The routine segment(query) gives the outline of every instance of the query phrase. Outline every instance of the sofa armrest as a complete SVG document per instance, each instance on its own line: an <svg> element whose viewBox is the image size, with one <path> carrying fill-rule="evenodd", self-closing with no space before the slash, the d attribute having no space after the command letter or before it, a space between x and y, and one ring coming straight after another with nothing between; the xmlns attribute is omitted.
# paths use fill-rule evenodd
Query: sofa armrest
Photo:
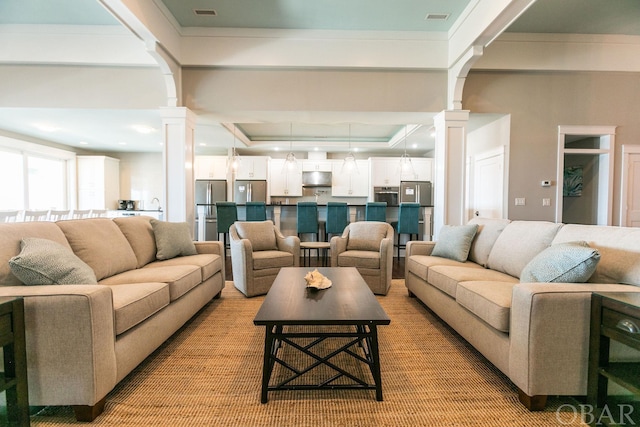
<svg viewBox="0 0 640 427"><path fill-rule="evenodd" d="M27 357L29 400L31 405L94 405L104 397L116 384L115 327L111 288L100 285L45 285L41 286L20 286L0 287L0 297L24 297L25 330Z"/></svg>
<svg viewBox="0 0 640 427"><path fill-rule="evenodd" d="M619 292L640 292L640 287L630 285L578 283L521 283L513 287L510 329L509 377L523 392L530 396L541 395L585 395L587 391L587 375L589 344L591 293L596 291Z"/></svg>
<svg viewBox="0 0 640 427"><path fill-rule="evenodd" d="M217 241L195 241L194 243L198 254L214 254L218 255L223 256L224 254L223 242Z"/></svg>
<svg viewBox="0 0 640 427"><path fill-rule="evenodd" d="M405 259L413 255L431 255L431 254L436 242L432 241L408 241L406 247L406 252Z"/></svg>

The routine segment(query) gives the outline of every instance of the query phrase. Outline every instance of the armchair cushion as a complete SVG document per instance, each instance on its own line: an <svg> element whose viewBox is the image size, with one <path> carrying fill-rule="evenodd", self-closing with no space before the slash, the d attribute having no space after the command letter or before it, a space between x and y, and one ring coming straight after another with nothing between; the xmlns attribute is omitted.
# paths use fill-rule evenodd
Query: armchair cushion
<svg viewBox="0 0 640 427"><path fill-rule="evenodd" d="M262 221L258 222L235 222L235 228L239 237L242 239L247 239L251 241L253 251L270 251L277 250L276 236L274 230L274 224L270 221Z"/></svg>
<svg viewBox="0 0 640 427"><path fill-rule="evenodd" d="M265 251L252 252L254 270L274 268L289 267L294 266L293 260L293 256L291 253L287 252L271 250Z"/></svg>
<svg viewBox="0 0 640 427"><path fill-rule="evenodd" d="M374 269L380 269L380 253L371 251L361 251L353 250L344 252L338 255L338 266L343 267L356 267Z"/></svg>
<svg viewBox="0 0 640 427"><path fill-rule="evenodd" d="M348 251L356 250L359 251L380 251L380 244L383 238L387 237L387 223L378 223L371 221L366 222L360 222L350 223L349 228L347 246Z"/></svg>

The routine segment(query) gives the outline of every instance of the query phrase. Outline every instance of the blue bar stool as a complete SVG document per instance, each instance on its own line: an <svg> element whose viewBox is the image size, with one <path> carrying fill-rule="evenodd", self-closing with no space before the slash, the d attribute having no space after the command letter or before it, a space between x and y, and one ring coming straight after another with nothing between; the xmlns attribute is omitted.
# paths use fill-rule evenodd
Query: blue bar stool
<svg viewBox="0 0 640 427"><path fill-rule="evenodd" d="M341 235L346 227L349 223L349 215L347 203L339 202L328 202L327 207L327 215L325 233L326 241L330 241L330 234L336 234Z"/></svg>
<svg viewBox="0 0 640 427"><path fill-rule="evenodd" d="M318 208L316 202L297 202L297 234L301 239L300 246L303 256L303 265L307 266L307 259L310 261L311 250L317 250L317 259L321 250L323 253L323 264L326 263L326 253L329 247L329 242L320 242L319 224L318 217ZM302 241L302 235L307 234L315 235L315 241Z"/></svg>
<svg viewBox="0 0 640 427"><path fill-rule="evenodd" d="M371 221L386 222L386 214L387 202L367 202L365 208L365 221Z"/></svg>
<svg viewBox="0 0 640 427"><path fill-rule="evenodd" d="M237 221L237 207L235 202L216 201L217 230L218 236L223 233L223 246L225 250L225 260L226 258L226 250L229 246L227 244L227 236L229 232L229 227Z"/></svg>
<svg viewBox="0 0 640 427"><path fill-rule="evenodd" d="M265 202L246 202L246 221L266 221L266 206Z"/></svg>
<svg viewBox="0 0 640 427"><path fill-rule="evenodd" d="M402 248L406 248L406 244L401 246L400 242L400 234L408 234L409 236L408 241L412 240L413 235L415 234L417 239L419 235L419 215L420 203L400 203L399 208L398 221L396 227L394 227L397 235L397 258L399 261L400 249Z"/></svg>

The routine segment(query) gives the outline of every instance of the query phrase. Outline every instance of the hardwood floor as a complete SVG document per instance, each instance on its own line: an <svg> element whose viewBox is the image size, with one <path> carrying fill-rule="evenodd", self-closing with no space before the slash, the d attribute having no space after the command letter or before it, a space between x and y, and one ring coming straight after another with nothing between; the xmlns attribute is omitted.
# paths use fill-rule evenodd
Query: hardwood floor
<svg viewBox="0 0 640 427"><path fill-rule="evenodd" d="M405 272L405 260L403 256L398 259L394 257L393 264L392 279L403 279ZM233 276L231 263L231 259L230 255L227 255L225 264L225 268L226 280L233 280ZM311 257L311 267L318 265L315 257ZM300 265L303 265L301 258Z"/></svg>

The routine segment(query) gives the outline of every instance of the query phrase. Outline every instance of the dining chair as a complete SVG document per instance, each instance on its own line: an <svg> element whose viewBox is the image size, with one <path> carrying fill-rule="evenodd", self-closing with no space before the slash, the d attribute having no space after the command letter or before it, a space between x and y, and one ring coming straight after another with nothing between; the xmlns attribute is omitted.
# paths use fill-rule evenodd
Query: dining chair
<svg viewBox="0 0 640 427"><path fill-rule="evenodd" d="M69 219L70 211L71 210L50 210L48 214L48 220L51 221L56 222L54 221Z"/></svg>
<svg viewBox="0 0 640 427"><path fill-rule="evenodd" d="M386 222L386 214L387 202L368 202L365 206L365 221L369 221Z"/></svg>
<svg viewBox="0 0 640 427"><path fill-rule="evenodd" d="M420 203L400 203L398 214L398 220L396 224L393 224L396 232L396 237L397 241L395 246L397 247L397 259L399 260L401 248L406 248L406 244L402 245L400 244L401 234L409 234L408 241L412 241L413 235L419 236L419 215Z"/></svg>
<svg viewBox="0 0 640 427"><path fill-rule="evenodd" d="M23 221L27 222L36 221L46 221L47 219L48 214L49 210L25 210L24 213L23 217Z"/></svg>
<svg viewBox="0 0 640 427"><path fill-rule="evenodd" d="M13 222L17 222L20 211L18 210L12 210L10 211L0 211L0 223Z"/></svg>
<svg viewBox="0 0 640 427"><path fill-rule="evenodd" d="M87 209L88 210L74 210L72 214L72 219L78 219L89 218L91 210Z"/></svg>

